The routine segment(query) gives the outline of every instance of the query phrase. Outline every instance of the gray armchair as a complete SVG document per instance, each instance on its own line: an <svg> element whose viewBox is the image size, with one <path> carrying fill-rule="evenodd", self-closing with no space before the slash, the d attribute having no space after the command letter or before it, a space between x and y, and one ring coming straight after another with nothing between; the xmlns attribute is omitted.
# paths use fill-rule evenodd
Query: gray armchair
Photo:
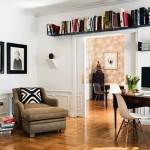
<svg viewBox="0 0 150 150"><path fill-rule="evenodd" d="M16 119L17 124L25 130L30 136L30 137L34 137L35 135L35 133L45 132L55 130L64 130L66 127L66 116L68 115L68 111L62 108L58 107L58 101L59 100L55 99L48 98L44 89L45 88L40 88L42 103L30 103L24 104L22 103L21 90L20 88L16 88L14 89L13 90L13 95L14 111L14 115Z"/></svg>

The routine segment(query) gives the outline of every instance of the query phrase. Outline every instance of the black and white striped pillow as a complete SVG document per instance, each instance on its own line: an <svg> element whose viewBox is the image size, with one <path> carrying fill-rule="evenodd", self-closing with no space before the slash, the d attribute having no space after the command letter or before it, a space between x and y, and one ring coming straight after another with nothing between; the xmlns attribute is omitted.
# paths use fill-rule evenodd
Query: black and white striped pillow
<svg viewBox="0 0 150 150"><path fill-rule="evenodd" d="M31 103L41 103L42 101L41 96L41 92L40 88L21 88L22 103L24 104Z"/></svg>

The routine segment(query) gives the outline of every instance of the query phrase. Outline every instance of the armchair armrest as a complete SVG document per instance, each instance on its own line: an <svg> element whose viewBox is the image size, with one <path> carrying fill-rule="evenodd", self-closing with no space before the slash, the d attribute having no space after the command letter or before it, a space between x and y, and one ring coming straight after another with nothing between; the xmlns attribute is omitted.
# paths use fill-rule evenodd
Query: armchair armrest
<svg viewBox="0 0 150 150"><path fill-rule="evenodd" d="M24 105L19 101L14 101L14 115L16 119L18 126L22 127L21 126L21 121L22 123L21 118L21 111L24 110Z"/></svg>
<svg viewBox="0 0 150 150"><path fill-rule="evenodd" d="M58 100L57 99L53 99L46 97L44 100L45 103L51 106L56 106L57 108L58 104Z"/></svg>
<svg viewBox="0 0 150 150"><path fill-rule="evenodd" d="M20 111L24 110L24 105L19 101L15 101L14 104L18 109Z"/></svg>

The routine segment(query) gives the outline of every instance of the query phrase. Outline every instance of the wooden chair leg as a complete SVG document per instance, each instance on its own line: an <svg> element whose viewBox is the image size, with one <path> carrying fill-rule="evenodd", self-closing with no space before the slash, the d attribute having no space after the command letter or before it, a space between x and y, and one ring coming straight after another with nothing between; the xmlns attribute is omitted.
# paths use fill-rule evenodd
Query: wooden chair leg
<svg viewBox="0 0 150 150"><path fill-rule="evenodd" d="M124 118L123 120L120 127L116 136L115 140L117 140L117 139L119 135L123 125L124 125Z"/></svg>
<svg viewBox="0 0 150 150"><path fill-rule="evenodd" d="M96 94L96 96L94 102L94 106L97 107L96 104L97 99L99 95Z"/></svg>
<svg viewBox="0 0 150 150"><path fill-rule="evenodd" d="M141 133L142 132L148 146L149 148L149 145L147 137L145 133L141 124L140 120L139 119L139 124L141 129Z"/></svg>
<svg viewBox="0 0 150 150"><path fill-rule="evenodd" d="M97 99L97 94L94 101L94 106Z"/></svg>
<svg viewBox="0 0 150 150"><path fill-rule="evenodd" d="M126 134L126 140L125 147L127 147L128 139L129 127L129 121L130 121L129 119L127 123Z"/></svg>

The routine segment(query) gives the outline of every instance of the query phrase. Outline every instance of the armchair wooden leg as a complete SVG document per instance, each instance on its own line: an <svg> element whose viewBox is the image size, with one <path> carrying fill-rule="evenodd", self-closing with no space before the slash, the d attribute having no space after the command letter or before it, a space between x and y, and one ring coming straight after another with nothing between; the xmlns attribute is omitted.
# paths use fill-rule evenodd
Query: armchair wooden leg
<svg viewBox="0 0 150 150"><path fill-rule="evenodd" d="M59 133L64 133L66 131L64 130L58 130Z"/></svg>
<svg viewBox="0 0 150 150"><path fill-rule="evenodd" d="M30 134L29 136L30 138L34 138L35 136L35 134Z"/></svg>

